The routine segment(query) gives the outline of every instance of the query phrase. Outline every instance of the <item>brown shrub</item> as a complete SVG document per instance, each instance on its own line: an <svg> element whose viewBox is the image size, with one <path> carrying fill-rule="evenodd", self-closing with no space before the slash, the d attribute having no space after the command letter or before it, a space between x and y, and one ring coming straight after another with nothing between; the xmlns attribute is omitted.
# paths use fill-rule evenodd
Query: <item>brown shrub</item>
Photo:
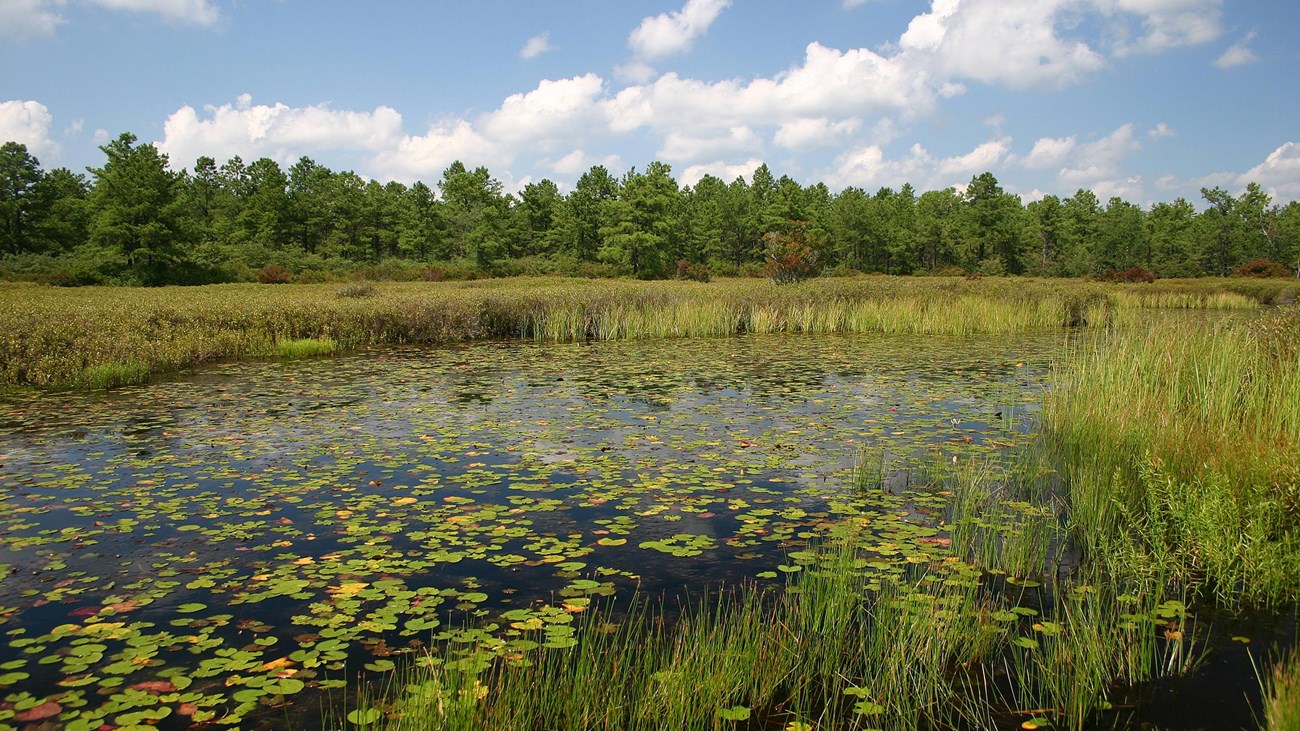
<svg viewBox="0 0 1300 731"><path fill-rule="evenodd" d="M290 283L293 279L293 273L287 268L281 265L273 264L259 269L256 275L258 282L265 284L279 284Z"/></svg>
<svg viewBox="0 0 1300 731"><path fill-rule="evenodd" d="M1231 276L1236 277L1268 278L1289 277L1294 274L1289 268L1278 262L1265 258L1258 258L1241 265L1232 271Z"/></svg>

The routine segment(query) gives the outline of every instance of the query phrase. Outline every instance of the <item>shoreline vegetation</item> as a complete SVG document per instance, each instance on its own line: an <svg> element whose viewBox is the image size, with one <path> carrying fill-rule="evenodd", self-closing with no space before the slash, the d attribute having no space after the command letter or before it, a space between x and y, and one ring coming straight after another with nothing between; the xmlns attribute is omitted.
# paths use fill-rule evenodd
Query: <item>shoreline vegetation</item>
<svg viewBox="0 0 1300 731"><path fill-rule="evenodd" d="M1120 312L1138 309L1250 309L1263 304L1295 301L1300 283L1289 280L1169 280L1158 284L1128 285L1049 279L870 276L815 279L785 286L754 279L649 282L532 277L461 282L371 283L266 286L242 284L152 288L92 287L65 289L18 283L0 284L0 320L8 325L0 336L0 387L109 387L142 383L152 376L210 362L244 358L293 357L393 345L451 343L501 337L549 342L670 337L729 336L741 333L902 333L943 335L996 334L1106 324Z"/></svg>

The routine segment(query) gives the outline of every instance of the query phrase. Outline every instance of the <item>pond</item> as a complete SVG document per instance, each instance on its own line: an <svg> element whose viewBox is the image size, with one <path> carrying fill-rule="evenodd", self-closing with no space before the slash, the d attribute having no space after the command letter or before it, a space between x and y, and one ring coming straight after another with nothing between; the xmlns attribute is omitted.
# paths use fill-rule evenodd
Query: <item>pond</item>
<svg viewBox="0 0 1300 731"><path fill-rule="evenodd" d="M926 464L1009 453L1032 428L1047 373L1065 341L1055 334L1009 337L749 336L731 339L544 345L492 342L434 348L389 349L315 361L227 363L145 386L103 392L13 395L0 402L0 692L0 729L44 723L43 728L180 728L204 720L230 727L275 727L316 708L319 692L344 688L350 677L388 674L407 653L451 640L483 640L486 625L508 638L520 621L546 627L545 641L558 648L575 641L566 618L609 596L680 594L742 581L777 582L800 567L791 557L848 514L879 514L880 535L912 544L937 533L940 501L912 482ZM867 489L851 475L862 456L877 472Z"/></svg>

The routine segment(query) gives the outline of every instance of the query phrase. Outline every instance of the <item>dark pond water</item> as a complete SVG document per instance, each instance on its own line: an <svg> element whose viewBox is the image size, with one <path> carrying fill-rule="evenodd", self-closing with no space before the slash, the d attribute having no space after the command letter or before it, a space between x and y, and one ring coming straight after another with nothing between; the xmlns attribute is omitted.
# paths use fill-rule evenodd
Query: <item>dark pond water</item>
<svg viewBox="0 0 1300 731"><path fill-rule="evenodd" d="M8 398L0 407L0 691L28 722L58 728L174 726L207 719L276 725L286 716L265 706L343 684L344 668L387 673L397 655L460 632L466 621L497 622L503 612L579 612L596 596L687 591L738 580L779 581L787 560L828 522L849 513L888 511L892 523L925 532L936 514L923 495L901 496L915 463L1008 451L1031 429L1046 372L1062 341L1051 335L1010 338L749 337L735 339L554 345L487 343L432 349L387 350L331 359L222 365L147 386L97 394L53 393ZM865 496L851 488L848 472L862 450L883 465L885 489ZM546 637L558 646L573 641L558 622Z"/></svg>

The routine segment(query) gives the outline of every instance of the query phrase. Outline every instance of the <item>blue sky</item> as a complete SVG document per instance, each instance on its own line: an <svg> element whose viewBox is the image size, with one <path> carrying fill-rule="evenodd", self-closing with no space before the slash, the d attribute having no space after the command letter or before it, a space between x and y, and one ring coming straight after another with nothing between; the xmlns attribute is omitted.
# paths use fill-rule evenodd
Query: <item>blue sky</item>
<svg viewBox="0 0 1300 731"><path fill-rule="evenodd" d="M1181 197L1196 201L1203 185L1237 190L1256 180L1281 203L1300 198L1300 3L1283 0L778 0L367 2L335 0L0 0L0 138L23 141L46 167L82 168L103 162L96 146L126 130L161 147L176 168L192 167L197 155L270 157L287 166L301 155L375 179L435 182L453 159L488 167L511 191L545 177L566 188L594 163L619 172L663 159L686 185L709 173L731 180L763 163L802 182L875 189L909 182L920 191L962 185L985 169L1026 200L1083 189L1144 204Z"/></svg>

